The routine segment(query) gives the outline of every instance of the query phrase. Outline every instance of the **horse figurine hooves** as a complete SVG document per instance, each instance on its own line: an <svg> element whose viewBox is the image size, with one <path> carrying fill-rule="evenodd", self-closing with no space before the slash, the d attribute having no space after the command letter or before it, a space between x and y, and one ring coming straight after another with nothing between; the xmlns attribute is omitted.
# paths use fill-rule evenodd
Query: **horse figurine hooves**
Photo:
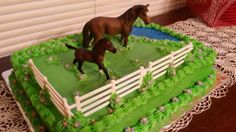
<svg viewBox="0 0 236 132"><path fill-rule="evenodd" d="M102 75L104 75L104 73L100 68L99 73Z"/></svg>
<svg viewBox="0 0 236 132"><path fill-rule="evenodd" d="M105 83L107 84L111 83L112 80L110 78L108 81L107 79Z"/></svg>

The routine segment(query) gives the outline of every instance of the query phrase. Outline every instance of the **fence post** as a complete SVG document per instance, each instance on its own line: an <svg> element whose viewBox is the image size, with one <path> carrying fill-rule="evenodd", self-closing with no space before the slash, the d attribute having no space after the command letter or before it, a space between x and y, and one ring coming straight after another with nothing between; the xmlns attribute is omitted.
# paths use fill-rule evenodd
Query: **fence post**
<svg viewBox="0 0 236 132"><path fill-rule="evenodd" d="M32 62L33 63L32 59L30 59L29 58L28 63L31 67Z"/></svg>
<svg viewBox="0 0 236 132"><path fill-rule="evenodd" d="M116 92L115 91L116 86L115 85L116 81L115 80L111 80L112 88L111 86L112 90L111 94L112 92L112 94Z"/></svg>
<svg viewBox="0 0 236 132"><path fill-rule="evenodd" d="M189 50L190 48L190 52L193 48L192 42L189 43L190 47Z"/></svg>
<svg viewBox="0 0 236 132"><path fill-rule="evenodd" d="M174 74L173 72L174 76L176 73L175 69L174 58L175 52L173 51L171 51L171 55L169 67L172 68L173 68L174 72L173 70ZM167 69L166 70L167 72Z"/></svg>
<svg viewBox="0 0 236 132"><path fill-rule="evenodd" d="M66 98L62 98L64 107L64 111L63 109L65 116L70 117L72 116L69 105L68 104L67 99Z"/></svg>
<svg viewBox="0 0 236 132"><path fill-rule="evenodd" d="M77 111L81 111L80 99L79 95L76 95L75 98L76 105Z"/></svg>
<svg viewBox="0 0 236 132"><path fill-rule="evenodd" d="M173 64L174 62L174 52L172 50L171 53L170 64Z"/></svg>
<svg viewBox="0 0 236 132"><path fill-rule="evenodd" d="M146 73L146 71L142 65L140 68L140 87L142 84L143 78Z"/></svg>
<svg viewBox="0 0 236 132"><path fill-rule="evenodd" d="M148 65L148 70L150 73L153 65L153 62L149 62Z"/></svg>
<svg viewBox="0 0 236 132"><path fill-rule="evenodd" d="M48 82L47 77L45 76L43 76L43 89L47 87L46 86Z"/></svg>

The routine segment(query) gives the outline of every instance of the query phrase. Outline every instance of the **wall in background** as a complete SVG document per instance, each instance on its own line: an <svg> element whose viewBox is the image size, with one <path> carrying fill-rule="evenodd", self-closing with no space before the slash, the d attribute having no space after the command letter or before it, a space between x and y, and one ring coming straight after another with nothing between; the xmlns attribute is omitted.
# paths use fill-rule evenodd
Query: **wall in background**
<svg viewBox="0 0 236 132"><path fill-rule="evenodd" d="M149 16L154 16L162 14L172 10L180 8L185 6L186 0L122 0L56 0L6 0L4 1L0 1L0 58L6 56L10 54L14 51L46 40L52 38L63 36L69 34L80 32L85 22L94 17L99 16L117 16L121 14L129 8L137 4L150 4L149 11Z"/></svg>

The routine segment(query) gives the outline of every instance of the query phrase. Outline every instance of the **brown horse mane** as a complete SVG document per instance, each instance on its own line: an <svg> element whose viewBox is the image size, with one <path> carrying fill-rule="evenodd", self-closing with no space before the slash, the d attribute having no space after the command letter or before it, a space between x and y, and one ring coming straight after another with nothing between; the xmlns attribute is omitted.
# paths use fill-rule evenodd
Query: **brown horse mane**
<svg viewBox="0 0 236 132"><path fill-rule="evenodd" d="M123 20L124 23L132 23L137 19L138 15L138 13L142 10L144 6L142 5L136 5L130 8L125 12L121 15L118 17Z"/></svg>

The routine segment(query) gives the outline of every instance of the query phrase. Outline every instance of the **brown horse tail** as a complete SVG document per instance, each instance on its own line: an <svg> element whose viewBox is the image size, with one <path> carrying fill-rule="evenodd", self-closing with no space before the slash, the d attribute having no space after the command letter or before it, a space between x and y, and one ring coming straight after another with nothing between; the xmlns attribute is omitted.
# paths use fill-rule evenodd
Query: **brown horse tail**
<svg viewBox="0 0 236 132"><path fill-rule="evenodd" d="M66 44L65 44L67 48L77 50L77 48L73 46Z"/></svg>
<svg viewBox="0 0 236 132"><path fill-rule="evenodd" d="M88 48L89 44L89 22L87 22L83 28L83 32L82 30L83 36L83 46L84 48Z"/></svg>

